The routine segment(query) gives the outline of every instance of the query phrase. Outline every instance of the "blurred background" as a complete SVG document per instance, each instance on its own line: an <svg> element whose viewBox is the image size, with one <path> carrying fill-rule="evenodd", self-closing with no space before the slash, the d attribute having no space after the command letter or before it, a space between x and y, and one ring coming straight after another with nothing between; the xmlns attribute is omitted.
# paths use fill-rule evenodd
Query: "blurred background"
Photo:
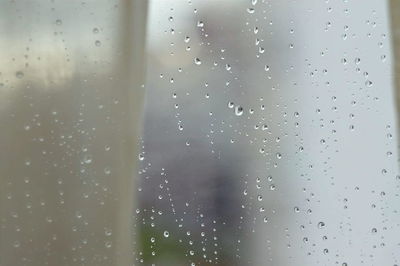
<svg viewBox="0 0 400 266"><path fill-rule="evenodd" d="M222 0L216 1L192 0L136 0L34 1L23 0L0 2L0 122L2 126L0 138L0 265L160 265L164 266L199 265L280 265L400 265L400 215L397 118L399 73L397 61L400 49L400 4L396 1L367 0L363 1Z"/></svg>

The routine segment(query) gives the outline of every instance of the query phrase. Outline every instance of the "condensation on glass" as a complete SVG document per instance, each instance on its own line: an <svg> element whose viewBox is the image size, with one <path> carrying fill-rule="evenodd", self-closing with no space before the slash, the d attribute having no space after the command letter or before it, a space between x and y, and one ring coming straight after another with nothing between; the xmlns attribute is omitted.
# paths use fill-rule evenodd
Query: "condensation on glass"
<svg viewBox="0 0 400 266"><path fill-rule="evenodd" d="M395 2L372 0L315 0L303 1L281 0L174 0L130 1L116 0L82 1L23 1L0 2L0 121L1 125L0 192L0 265L158 265L165 266L188 265L271 265L278 266L301 265L400 265L400 232L397 116L395 82L396 72L394 55L398 54L398 7ZM143 92L145 94L143 135L136 137ZM145 3L149 4L146 36L144 32Z"/></svg>

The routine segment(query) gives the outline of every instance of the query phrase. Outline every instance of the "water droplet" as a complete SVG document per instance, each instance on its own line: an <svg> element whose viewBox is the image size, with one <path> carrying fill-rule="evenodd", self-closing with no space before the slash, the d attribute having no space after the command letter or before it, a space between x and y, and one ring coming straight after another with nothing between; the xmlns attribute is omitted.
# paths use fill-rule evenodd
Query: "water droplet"
<svg viewBox="0 0 400 266"><path fill-rule="evenodd" d="M325 223L323 222L319 222L318 224L318 228L321 229L325 227Z"/></svg>
<svg viewBox="0 0 400 266"><path fill-rule="evenodd" d="M140 161L143 161L145 157L144 157L143 153L139 153L138 158Z"/></svg>
<svg viewBox="0 0 400 266"><path fill-rule="evenodd" d="M112 234L112 230L108 228L106 228L105 227L104 232L106 236L111 236Z"/></svg>
<svg viewBox="0 0 400 266"><path fill-rule="evenodd" d="M98 34L99 33L99 29L97 28L93 28L92 32L95 34Z"/></svg>
<svg viewBox="0 0 400 266"><path fill-rule="evenodd" d="M237 116L241 116L243 113L243 108L239 105L235 107L235 115Z"/></svg>
<svg viewBox="0 0 400 266"><path fill-rule="evenodd" d="M201 65L202 62L201 61L199 58L195 58L194 62L195 62L196 65Z"/></svg>
<svg viewBox="0 0 400 266"><path fill-rule="evenodd" d="M165 238L168 238L169 236L169 232L168 231L164 231L163 235L164 235Z"/></svg>
<svg viewBox="0 0 400 266"><path fill-rule="evenodd" d="M92 162L92 158L91 155L85 155L84 158L84 163L86 164L90 164Z"/></svg>
<svg viewBox="0 0 400 266"><path fill-rule="evenodd" d="M24 72L20 71L18 71L16 72L16 76L18 79L22 79L24 76Z"/></svg>
<svg viewBox="0 0 400 266"><path fill-rule="evenodd" d="M56 21L56 25L62 25L62 20L58 19Z"/></svg>
<svg viewBox="0 0 400 266"><path fill-rule="evenodd" d="M78 211L76 211L75 216L79 219L83 218L82 217L82 213Z"/></svg>
<svg viewBox="0 0 400 266"><path fill-rule="evenodd" d="M101 46L101 41L97 40L96 39L95 44L97 47Z"/></svg>
<svg viewBox="0 0 400 266"><path fill-rule="evenodd" d="M111 173L111 172L110 168L106 167L104 170L104 172L106 175L110 175Z"/></svg>
<svg viewBox="0 0 400 266"><path fill-rule="evenodd" d="M253 14L255 11L255 9L253 8L247 8L247 12L250 14Z"/></svg>
<svg viewBox="0 0 400 266"><path fill-rule="evenodd" d="M16 248L19 248L20 246L20 242L19 241L15 241L13 245L15 249Z"/></svg>

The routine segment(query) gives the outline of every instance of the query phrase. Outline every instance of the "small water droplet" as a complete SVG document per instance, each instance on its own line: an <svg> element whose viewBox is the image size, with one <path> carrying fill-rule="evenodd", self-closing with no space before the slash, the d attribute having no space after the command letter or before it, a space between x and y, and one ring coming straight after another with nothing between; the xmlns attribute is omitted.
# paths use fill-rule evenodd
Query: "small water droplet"
<svg viewBox="0 0 400 266"><path fill-rule="evenodd" d="M253 14L255 11L255 9L253 8L247 8L247 12L250 14Z"/></svg>
<svg viewBox="0 0 400 266"><path fill-rule="evenodd" d="M201 61L199 58L195 58L194 62L195 62L196 65L201 65L202 62Z"/></svg>
<svg viewBox="0 0 400 266"><path fill-rule="evenodd" d="M19 248L20 246L20 242L19 241L15 241L13 245L15 249L16 248Z"/></svg>
<svg viewBox="0 0 400 266"><path fill-rule="evenodd" d="M111 173L111 172L110 168L106 167L104 170L104 172L106 175L110 175Z"/></svg>
<svg viewBox="0 0 400 266"><path fill-rule="evenodd" d="M318 228L321 229L325 227L325 223L323 222L319 222L318 224Z"/></svg>
<svg viewBox="0 0 400 266"><path fill-rule="evenodd" d="M243 107L242 107L239 105L235 107L235 115L237 116L241 116L243 113Z"/></svg>
<svg viewBox="0 0 400 266"><path fill-rule="evenodd" d="M144 157L143 153L139 153L138 158L140 161L143 161L145 157Z"/></svg>
<svg viewBox="0 0 400 266"><path fill-rule="evenodd" d="M84 163L86 164L90 164L92 162L92 158L91 155L85 155L84 158Z"/></svg>
<svg viewBox="0 0 400 266"><path fill-rule="evenodd" d="M168 231L164 231L163 235L164 235L165 238L168 238L169 236L169 232Z"/></svg>
<svg viewBox="0 0 400 266"><path fill-rule="evenodd" d="M20 71L18 71L16 72L16 76L18 79L22 79L24 76L24 72Z"/></svg>
<svg viewBox="0 0 400 266"><path fill-rule="evenodd" d="M106 236L111 236L112 234L112 230L108 228L106 228L105 227L104 232Z"/></svg>

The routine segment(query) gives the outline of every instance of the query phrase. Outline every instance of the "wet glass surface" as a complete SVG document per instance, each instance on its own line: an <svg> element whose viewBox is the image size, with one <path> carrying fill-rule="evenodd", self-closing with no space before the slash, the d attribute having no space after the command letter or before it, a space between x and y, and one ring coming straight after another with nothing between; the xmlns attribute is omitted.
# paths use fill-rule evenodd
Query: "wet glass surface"
<svg viewBox="0 0 400 266"><path fill-rule="evenodd" d="M221 0L217 1L181 0L125 1L121 0L79 1L23 1L0 2L0 183L0 265L163 265L271 265L278 266L301 265L398 265L400 257L398 236L400 232L397 113L396 98L396 46L391 43L398 33L393 3L372 0L364 1Z"/></svg>

